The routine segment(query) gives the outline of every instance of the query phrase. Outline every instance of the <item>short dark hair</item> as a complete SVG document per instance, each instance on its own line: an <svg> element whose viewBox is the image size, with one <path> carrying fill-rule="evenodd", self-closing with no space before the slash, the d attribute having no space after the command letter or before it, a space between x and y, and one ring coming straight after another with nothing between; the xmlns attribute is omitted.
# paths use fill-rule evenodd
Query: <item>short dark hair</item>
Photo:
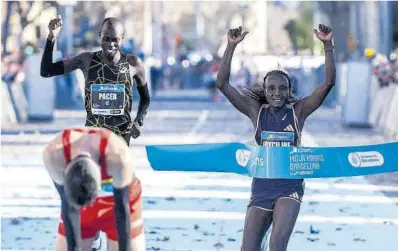
<svg viewBox="0 0 398 251"><path fill-rule="evenodd" d="M283 72L285 71L277 70L273 70L269 72L265 75L265 76L263 80L265 85L266 80L271 76L279 76L283 77L287 79L289 90L291 87L291 82L290 78L287 73Z"/></svg>
<svg viewBox="0 0 398 251"><path fill-rule="evenodd" d="M98 195L97 182L93 175L92 168L100 168L93 160L86 156L81 155L76 157L68 168L68 170L65 176L65 185L64 183L65 193L68 201L79 206L83 206L87 205L95 199Z"/></svg>
<svg viewBox="0 0 398 251"><path fill-rule="evenodd" d="M114 26L119 23L120 24L122 24L121 20L118 18L112 17L108 17L104 19L101 26L102 27L107 23L109 23L109 25Z"/></svg>

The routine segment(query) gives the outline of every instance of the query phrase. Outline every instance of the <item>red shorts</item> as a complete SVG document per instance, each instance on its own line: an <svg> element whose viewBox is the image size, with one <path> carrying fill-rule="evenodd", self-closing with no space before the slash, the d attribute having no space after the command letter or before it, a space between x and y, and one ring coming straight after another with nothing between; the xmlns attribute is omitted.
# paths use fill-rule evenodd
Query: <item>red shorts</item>
<svg viewBox="0 0 398 251"><path fill-rule="evenodd" d="M80 209L81 225L81 231L82 239L87 239L95 237L95 236L98 231L102 231L107 234L107 235L110 240L117 241L118 239L114 210L114 196L108 196L106 197L100 197L96 198L92 206L87 206ZM130 214L131 240L141 234L143 230L142 207L142 201L141 197L142 189L140 181L136 178L130 186ZM66 236L65 228L62 219L62 214L58 229L58 233L64 236Z"/></svg>

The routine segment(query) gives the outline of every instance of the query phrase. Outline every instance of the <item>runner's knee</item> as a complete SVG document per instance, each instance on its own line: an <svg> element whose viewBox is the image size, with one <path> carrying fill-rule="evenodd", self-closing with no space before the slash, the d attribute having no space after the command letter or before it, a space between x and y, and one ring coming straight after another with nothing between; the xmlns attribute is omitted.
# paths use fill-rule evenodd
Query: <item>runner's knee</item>
<svg viewBox="0 0 398 251"><path fill-rule="evenodd" d="M145 251L146 247L145 242L145 235L143 231L142 233L133 239L132 240L132 251Z"/></svg>
<svg viewBox="0 0 398 251"><path fill-rule="evenodd" d="M282 232L276 233L278 232L272 232L269 245L269 250L272 251L286 251L290 235L284 235L280 233Z"/></svg>
<svg viewBox="0 0 398 251"><path fill-rule="evenodd" d="M145 251L146 249L145 239L145 235L146 234L142 233L141 234L131 239L131 250L129 251ZM108 243L107 248L108 251L118 251L119 249L118 243L117 241L108 239Z"/></svg>
<svg viewBox="0 0 398 251"><path fill-rule="evenodd" d="M262 242L266 232L269 228L272 222L272 211L264 209L254 206L250 206L247 211L244 228L243 234L243 238L241 247L241 251L257 251L261 249Z"/></svg>

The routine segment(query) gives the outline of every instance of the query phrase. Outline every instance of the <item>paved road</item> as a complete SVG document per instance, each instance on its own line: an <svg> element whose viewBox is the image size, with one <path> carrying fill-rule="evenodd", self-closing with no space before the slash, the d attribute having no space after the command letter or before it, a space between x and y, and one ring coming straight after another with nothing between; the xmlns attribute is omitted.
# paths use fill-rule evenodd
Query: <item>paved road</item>
<svg viewBox="0 0 398 251"><path fill-rule="evenodd" d="M235 111L230 105L223 104L180 102L155 102L148 116L142 137L132 142L131 151L134 157L138 177L143 181L144 210L147 250L193 250L197 251L212 250L239 250L245 211L249 196L250 186L250 178L229 174L168 172L153 172L149 166L143 146L147 144L162 144L241 141L250 142L252 137L250 121ZM372 184L362 177L334 179L315 179L307 180L304 201L288 250L317 250L321 251L336 250L364 251L383 250L395 250L398 245L398 186L394 185ZM59 200L50 180L42 165L41 152L46 142L61 128L69 126L79 126L83 124L84 118L82 112L57 112L57 118L53 123L6 127L2 129L1 172L1 213L2 221L1 244L3 250L51 250L54 244L59 212ZM304 144L309 146L354 145L379 143L384 141L381 136L369 130L344 129L339 125L339 111L323 109L318 111L308 120L303 138ZM26 134L12 135L22 131Z"/></svg>

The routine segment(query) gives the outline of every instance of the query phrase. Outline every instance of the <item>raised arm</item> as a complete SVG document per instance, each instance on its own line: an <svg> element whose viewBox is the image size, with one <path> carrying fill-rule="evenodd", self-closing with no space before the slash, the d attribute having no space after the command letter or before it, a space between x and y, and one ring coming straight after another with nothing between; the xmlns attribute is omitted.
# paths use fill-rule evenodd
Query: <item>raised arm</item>
<svg viewBox="0 0 398 251"><path fill-rule="evenodd" d="M237 29L230 29L227 35L228 37L228 43L220 64L220 68L217 76L216 85L219 90L224 94L234 107L244 114L250 118L255 114L254 110L255 110L246 97L240 93L233 87L231 86L229 82L231 66L231 63L234 51L238 43L240 43L248 33L246 30L242 35L242 28L240 27Z"/></svg>
<svg viewBox="0 0 398 251"><path fill-rule="evenodd" d="M47 38L45 48L42 56L40 73L42 77L46 78L64 74L68 73L77 69L82 69L87 66L87 62L91 61L92 53L87 52L80 54L76 56L69 59L63 60L53 63L53 50L55 42L58 36L62 26L62 20L59 15L58 18L50 21L49 26L49 34Z"/></svg>
<svg viewBox="0 0 398 251"><path fill-rule="evenodd" d="M336 71L334 59L332 39L332 33L331 28L320 24L318 32L315 28L314 31L315 35L322 41L324 45L325 55L325 77L324 82L317 87L310 96L303 99L296 103L296 107L299 109L300 119L304 120L317 109L318 109L325 99L335 84L336 75Z"/></svg>

